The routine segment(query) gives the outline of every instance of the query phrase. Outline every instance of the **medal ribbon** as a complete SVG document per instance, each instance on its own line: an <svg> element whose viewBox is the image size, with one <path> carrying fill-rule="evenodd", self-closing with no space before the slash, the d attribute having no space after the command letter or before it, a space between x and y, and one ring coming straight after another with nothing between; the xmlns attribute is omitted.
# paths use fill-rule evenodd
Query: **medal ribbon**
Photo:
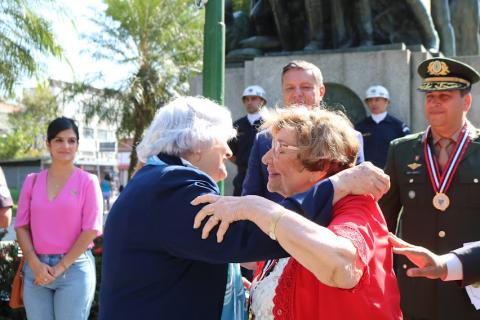
<svg viewBox="0 0 480 320"><path fill-rule="evenodd" d="M442 174L440 176L440 169L437 160L432 151L428 143L428 136L430 132L430 125L427 129L424 136L424 152L430 179L435 193L445 193L448 189L459 164L470 142L469 135L469 131L466 123L465 123L456 144L453 152L450 156L448 161Z"/></svg>

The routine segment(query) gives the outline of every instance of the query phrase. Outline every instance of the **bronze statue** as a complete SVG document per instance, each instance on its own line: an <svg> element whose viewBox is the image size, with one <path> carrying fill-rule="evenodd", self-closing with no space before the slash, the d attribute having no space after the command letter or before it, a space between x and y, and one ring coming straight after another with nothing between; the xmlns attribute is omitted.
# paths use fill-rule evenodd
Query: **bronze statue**
<svg viewBox="0 0 480 320"><path fill-rule="evenodd" d="M480 13L478 0L450 0L450 7L454 31L455 33L456 39L457 56L476 55L480 54L479 25L479 17Z"/></svg>
<svg viewBox="0 0 480 320"><path fill-rule="evenodd" d="M277 35L272 10L267 0L252 0L250 3L250 12L248 16L243 12L239 11L233 12L232 0L226 0L225 5L226 41L226 59L231 62L240 61L260 56L269 51L277 51L282 50Z"/></svg>
<svg viewBox="0 0 480 320"><path fill-rule="evenodd" d="M227 27L236 29L235 33L226 35L229 41L229 56L232 51L236 54L253 56L276 50L290 51L332 49L360 46L369 46L375 44L404 43L408 45L421 44L431 53L436 54L441 50L446 56L478 54L480 50L479 27L479 0L431 0L431 15L423 0L407 0L401 1L379 0L250 0L251 8L247 21L240 15L234 14L227 10L227 14L231 19L227 21ZM244 25L248 20L248 28Z"/></svg>
<svg viewBox="0 0 480 320"><path fill-rule="evenodd" d="M303 50L305 39L304 29L306 21L304 0L269 0L270 5L273 13L278 37L282 46L283 50L288 51Z"/></svg>
<svg viewBox="0 0 480 320"><path fill-rule="evenodd" d="M433 21L436 28L439 34L440 40L440 50L444 55L449 56L455 56L456 54L455 33L451 21L449 2L448 0L431 0L431 9Z"/></svg>
<svg viewBox="0 0 480 320"><path fill-rule="evenodd" d="M417 23L422 38L422 42L427 49L428 50L433 53L438 53L439 49L439 37L434 25L432 18L424 4L423 0L406 0L407 5L411 10Z"/></svg>

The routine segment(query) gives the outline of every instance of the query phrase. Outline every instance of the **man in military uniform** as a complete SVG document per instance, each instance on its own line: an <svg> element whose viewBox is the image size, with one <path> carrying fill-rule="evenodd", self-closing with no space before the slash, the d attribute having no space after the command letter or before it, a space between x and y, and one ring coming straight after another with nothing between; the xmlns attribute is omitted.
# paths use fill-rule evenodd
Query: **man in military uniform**
<svg viewBox="0 0 480 320"><path fill-rule="evenodd" d="M426 131L395 140L390 145L385 171L391 178L391 189L379 202L391 231L395 230L400 210L404 208L398 225L402 238L439 254L445 254L470 242L477 241L479 236L480 216L480 130L473 127L467 119L467 114L472 104L471 85L480 80L480 75L471 67L455 60L444 58L434 58L423 61L418 68L418 73L425 80L418 89L426 93L425 113L429 126ZM434 281L422 278L409 278L405 272L414 266L407 258L399 256L397 274L401 295L401 303L405 319L480 319L480 311L476 311L464 289L451 282Z"/></svg>
<svg viewBox="0 0 480 320"><path fill-rule="evenodd" d="M247 170L250 151L262 120L260 112L262 107L266 105L267 101L265 89L257 85L253 85L246 88L243 93L242 99L247 115L235 121L234 126L237 131L237 137L229 142L229 145L233 155L230 160L236 164L237 168L237 175L233 178L234 191L233 196L240 196L242 192L242 186Z"/></svg>
<svg viewBox="0 0 480 320"><path fill-rule="evenodd" d="M368 88L366 92L365 103L370 111L371 115L362 120L355 125L355 129L362 133L364 144L364 155L366 161L370 161L379 168L384 168L389 144L394 139L402 137L410 133L408 126L403 122L387 113L387 109L390 104L390 98L388 90L384 87L379 85L375 85Z"/></svg>

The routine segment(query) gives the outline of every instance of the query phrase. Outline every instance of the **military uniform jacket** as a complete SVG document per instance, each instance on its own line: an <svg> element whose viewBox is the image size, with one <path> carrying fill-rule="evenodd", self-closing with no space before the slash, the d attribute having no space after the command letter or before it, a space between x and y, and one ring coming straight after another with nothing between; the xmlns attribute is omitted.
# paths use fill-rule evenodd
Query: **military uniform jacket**
<svg viewBox="0 0 480 320"><path fill-rule="evenodd" d="M247 171L249 158L251 151L258 129L262 122L261 118L257 120L252 124L249 122L247 115L233 122L237 132L237 136L228 143L233 155L235 158L235 163L237 167L237 175L234 177L233 182L234 189L233 196L240 196L242 193L242 187Z"/></svg>
<svg viewBox="0 0 480 320"><path fill-rule="evenodd" d="M237 120L233 124L237 131L237 137L228 142L233 154L236 158L236 164L240 172L241 171L246 172L251 149L258 131L258 128L261 124L261 119L256 121L253 125L249 121L247 115Z"/></svg>
<svg viewBox="0 0 480 320"><path fill-rule="evenodd" d="M391 189L379 202L390 230L394 232L399 212L404 207L399 224L401 238L411 243L425 247L438 254L443 254L463 246L464 243L480 240L480 130L474 129L472 139L460 163L449 188L446 193L450 199L450 206L443 212L434 208L432 204L434 193L425 162L423 147L423 133L414 134L394 140L390 145L385 172L391 177ZM402 310L406 319L480 319L480 311L475 311L464 289L455 282L445 282L421 278L411 278L406 275L406 269L415 266L403 256L397 256L397 274L401 295Z"/></svg>
<svg viewBox="0 0 480 320"><path fill-rule="evenodd" d="M364 156L366 161L370 161L379 168L384 168L386 161L389 144L392 140L402 137L410 133L410 131L407 125L389 114L383 120L377 123L373 120L371 116L367 117L355 125L355 129L362 133L363 139Z"/></svg>

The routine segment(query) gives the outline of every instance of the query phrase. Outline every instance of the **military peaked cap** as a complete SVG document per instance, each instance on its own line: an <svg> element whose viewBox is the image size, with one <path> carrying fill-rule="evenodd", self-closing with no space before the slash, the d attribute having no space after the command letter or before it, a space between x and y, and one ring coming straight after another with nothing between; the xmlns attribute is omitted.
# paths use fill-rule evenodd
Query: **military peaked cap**
<svg viewBox="0 0 480 320"><path fill-rule="evenodd" d="M424 80L417 90L426 92L433 91L439 91L456 90L469 89L471 85L480 80L480 74L470 66L459 61L447 58L433 58L423 61L418 67L417 72Z"/></svg>

